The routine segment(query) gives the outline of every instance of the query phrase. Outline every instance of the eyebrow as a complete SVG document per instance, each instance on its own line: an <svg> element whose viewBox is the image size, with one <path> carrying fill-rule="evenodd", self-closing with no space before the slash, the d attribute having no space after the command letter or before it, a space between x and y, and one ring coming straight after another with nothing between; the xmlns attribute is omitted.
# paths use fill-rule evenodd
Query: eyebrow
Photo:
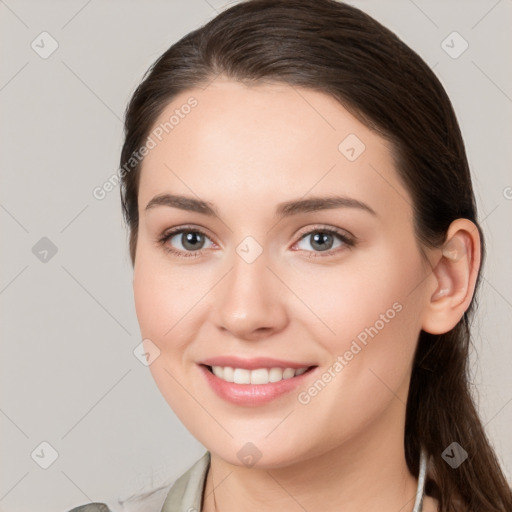
<svg viewBox="0 0 512 512"><path fill-rule="evenodd" d="M368 205L356 199L343 196L326 196L324 197L314 197L306 199L294 200L281 203L276 207L276 216L280 218L287 217L303 213L315 212L322 210L340 208L353 208L365 211L373 215L377 216L376 212ZM152 198L145 207L145 212L159 206L166 206L199 213L211 217L220 217L218 211L211 202L205 201L188 196L169 194L161 194Z"/></svg>

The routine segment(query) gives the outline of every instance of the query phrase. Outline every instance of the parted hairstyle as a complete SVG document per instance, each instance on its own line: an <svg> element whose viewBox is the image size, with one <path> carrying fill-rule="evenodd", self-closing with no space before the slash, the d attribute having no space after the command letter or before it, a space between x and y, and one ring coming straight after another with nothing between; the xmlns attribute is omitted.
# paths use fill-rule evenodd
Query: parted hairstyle
<svg viewBox="0 0 512 512"><path fill-rule="evenodd" d="M391 31L357 8L334 0L246 0L228 8L202 27L191 32L170 47L148 70L129 103L125 117L125 139L121 155L121 167L144 145L160 114L178 94L193 88L205 86L219 75L245 83L282 83L327 93L378 135L389 141L398 174L412 198L415 232L420 247L439 247L444 243L449 225L458 218L466 218L477 224L483 245L465 147L455 113L443 86L426 63ZM479 418L472 393L468 354L470 346L470 323L476 303L474 295L470 307L452 330L436 336L421 330L414 359L407 404L404 442L406 460L411 474L418 475L420 450L423 446L430 458L426 492L440 502L440 511L506 512L512 510L512 493ZM132 265L136 257L138 222L138 192L141 162L137 162L121 178L122 209L129 231L129 246ZM455 440L468 452L468 459L455 470L446 463L440 455Z"/></svg>

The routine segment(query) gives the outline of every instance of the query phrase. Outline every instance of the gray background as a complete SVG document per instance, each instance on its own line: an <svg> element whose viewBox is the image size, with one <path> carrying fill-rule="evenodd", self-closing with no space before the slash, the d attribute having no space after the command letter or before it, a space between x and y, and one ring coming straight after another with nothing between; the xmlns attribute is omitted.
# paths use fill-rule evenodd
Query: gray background
<svg viewBox="0 0 512 512"><path fill-rule="evenodd" d="M132 299L132 277L117 188L100 201L91 192L116 172L122 139L122 115L128 99L148 66L171 44L215 15L225 2L212 0L120 1L80 0L56 1L0 0L1 31L0 124L2 186L0 200L2 238L0 289L2 336L0 426L1 430L0 511L63 511L85 502L125 495L179 476L205 449L187 433L161 396L147 368L132 353L141 340ZM364 0L352 2L392 29L433 67L449 93L462 126L489 250L475 330L474 381L478 390L481 415L510 480L512 473L512 373L509 368L512 357L511 331L512 323L512 192L511 155L512 85L511 34L512 0L441 1L409 0L392 1ZM46 60L30 46L35 39L39 52L51 50L51 41L37 36L46 30L60 46ZM51 450L39 445L46 440L59 456L46 470L39 465L50 462ZM441 43L455 30L470 44L467 50L455 59L464 42L457 36ZM45 237L52 241L58 252L44 256Z"/></svg>

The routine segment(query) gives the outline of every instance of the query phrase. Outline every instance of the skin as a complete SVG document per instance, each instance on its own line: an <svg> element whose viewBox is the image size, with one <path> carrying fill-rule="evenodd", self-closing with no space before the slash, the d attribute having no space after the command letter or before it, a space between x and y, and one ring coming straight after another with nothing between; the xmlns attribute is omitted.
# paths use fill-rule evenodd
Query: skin
<svg viewBox="0 0 512 512"><path fill-rule="evenodd" d="M190 432L212 453L204 497L204 510L243 510L378 511L412 510L417 481L406 467L403 445L405 410L414 351L420 329L445 332L455 325L469 304L479 263L478 236L470 222L459 218L450 228L449 237L458 240L465 254L456 261L442 256L440 249L426 249L427 261L422 255L414 233L411 200L396 171L388 143L352 116L334 99L322 93L281 84L245 85L220 77L204 89L196 88L176 97L154 125L164 121L192 95L199 104L144 158L139 191L139 229L133 282L136 309L142 336L161 351L149 368L163 396ZM303 386L265 405L250 407L235 405L218 397L204 380L197 363L205 358L231 354L246 358L264 356L318 365ZM362 330L375 324L397 302L402 308L307 405L298 402L298 393L305 390L343 354ZM280 202L335 194L359 200L373 209L374 215L362 209L344 207L297 214L280 220L274 214ZM202 256L186 258L171 254L157 241L166 230L182 226L201 228L206 234ZM164 193L182 194L213 203L219 212L218 218L167 206L144 209L153 196ZM334 227L350 233L358 240L352 248L334 237L330 257L314 246L312 235L301 239L306 232ZM349 134L355 134L366 146L362 154L352 163L337 148ZM254 238L264 251L253 263L247 263L235 250L248 235ZM263 454L253 467L245 467L236 454L249 441ZM178 235L165 245L186 252ZM436 510L434 500L426 498L424 511Z"/></svg>

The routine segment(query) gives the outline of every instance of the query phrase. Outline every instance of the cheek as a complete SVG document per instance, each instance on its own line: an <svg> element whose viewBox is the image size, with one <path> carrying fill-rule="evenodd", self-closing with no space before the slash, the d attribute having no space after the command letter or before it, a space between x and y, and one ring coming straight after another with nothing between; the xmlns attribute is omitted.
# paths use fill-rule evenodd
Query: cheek
<svg viewBox="0 0 512 512"><path fill-rule="evenodd" d="M196 313L195 307L204 293L205 284L200 282L193 272L192 267L175 270L161 255L143 247L138 253L134 270L133 288L136 313L143 338L150 338L160 345L162 351L171 349L173 340L177 339L177 334L181 333L184 323L180 323L182 319Z"/></svg>
<svg viewBox="0 0 512 512"><path fill-rule="evenodd" d="M378 423L378 418L388 418L395 427L400 424L407 397L410 372L417 339L416 310L413 304L402 302L388 303L395 297L391 295L370 305L366 301L347 303L341 319L335 327L337 335L334 342L324 335L321 339L329 355L316 379L297 390L297 400L304 430L321 431L324 440L335 439L341 442L366 429L369 425Z"/></svg>
<svg viewBox="0 0 512 512"><path fill-rule="evenodd" d="M315 280L305 280L299 293L310 298L309 306L324 323L311 322L310 326L315 326L314 337L325 348L326 357L322 362L328 369L338 360L338 365L330 372L334 374L332 389L332 402L341 399L349 404L353 400L368 400L369 405L384 395L391 396L406 384L421 326L420 322L422 306L419 284L424 272L419 254L412 245L408 248L378 250L379 257L369 257L361 264L340 266L339 273L330 269L315 273ZM328 398L324 403L333 405Z"/></svg>
<svg viewBox="0 0 512 512"><path fill-rule="evenodd" d="M310 264L295 265L292 271L283 269L284 279L303 301L309 310L300 315L295 314L307 328L315 329L315 337L327 350L331 354L343 352L349 349L352 340L358 339L363 342L378 335L382 338L387 338L386 333L393 334L388 341L389 345L402 346L401 339L415 340L415 334L420 328L419 317L421 306L418 293L413 292L421 282L424 273L419 253L412 244L400 247L380 245L364 254L356 254L342 262L336 267L318 266L312 273ZM294 299L290 296L290 303L294 303Z"/></svg>
<svg viewBox="0 0 512 512"><path fill-rule="evenodd" d="M135 307L142 337L156 340L160 339L168 327L166 327L170 320L168 316L169 312L165 305L166 301L162 294L163 287L158 285L159 277L153 266L150 262L145 261L142 254L138 254L136 264L134 270L134 279L133 283Z"/></svg>
<svg viewBox="0 0 512 512"><path fill-rule="evenodd" d="M184 382L183 365L186 343L179 341L187 338L186 332L187 320L191 312L187 314L191 309L190 294L184 293L184 281L182 276L173 276L173 271L161 269L161 263L145 254L143 249L137 256L133 279L134 296L136 313L145 349L159 350L158 355L149 366L151 374L162 395L169 405L180 418L187 418L196 407L180 382Z"/></svg>
<svg viewBox="0 0 512 512"><path fill-rule="evenodd" d="M156 346L158 351L158 356L149 366L151 374L162 394L172 408L176 407L175 399L179 396L179 390L173 377L179 374L182 349L177 337L183 325L179 323L179 319L185 315L183 295L178 293L179 283L170 280L164 271L141 251L137 256L137 262L134 269L134 278L133 282L135 307L141 335L146 344ZM181 300L174 299L181 296Z"/></svg>

